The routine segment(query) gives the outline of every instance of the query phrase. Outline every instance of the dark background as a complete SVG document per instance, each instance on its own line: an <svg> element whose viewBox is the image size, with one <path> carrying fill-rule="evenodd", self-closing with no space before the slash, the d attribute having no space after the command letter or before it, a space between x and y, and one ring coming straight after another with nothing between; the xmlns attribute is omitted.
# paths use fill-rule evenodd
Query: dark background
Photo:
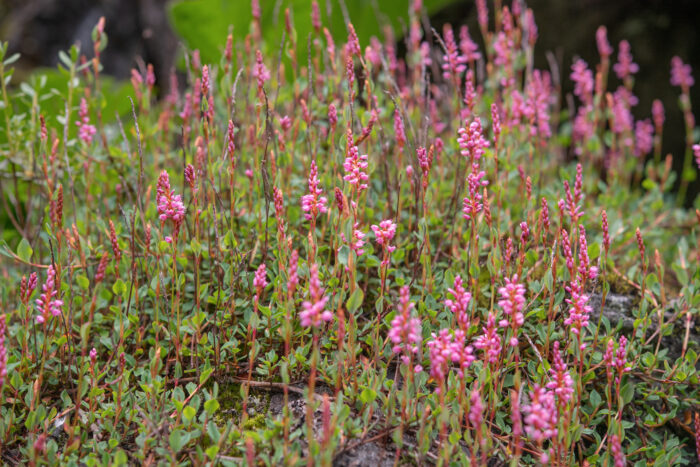
<svg viewBox="0 0 700 467"><path fill-rule="evenodd" d="M598 59L594 33L599 25L605 25L616 56L619 40L626 39L630 42L635 62L641 66L634 85L640 103L633 109L636 119L650 117L652 99L661 98L667 111L663 152L674 154L676 168L680 167L684 150L684 132L682 116L678 104L679 90L669 84L671 56L676 55L692 65L697 83L690 98L700 109L700 43L697 28L700 23L700 0L528 0L527 5L534 10L539 32L535 58L537 68L549 68L545 52L552 52L560 66L564 94L571 92L570 68L574 58L580 55L593 70ZM166 77L173 66L178 49L178 40L169 25L166 10L168 0L0 0L0 39L10 41L11 52L21 52L22 58L17 64L19 78L38 66L56 66L58 50L65 50L77 41L89 45L91 31L100 16L105 15L109 42L102 59L105 72L119 78L128 78L130 69L144 63L153 63L160 83L167 84ZM475 40L480 43L474 1L456 1L430 18L436 30L440 30L443 23L468 24ZM613 90L619 83L613 74L608 87ZM241 8L249 8L249 0L234 0L241 2ZM490 17L493 22L493 2L489 1ZM566 107L566 95L562 104Z"/></svg>

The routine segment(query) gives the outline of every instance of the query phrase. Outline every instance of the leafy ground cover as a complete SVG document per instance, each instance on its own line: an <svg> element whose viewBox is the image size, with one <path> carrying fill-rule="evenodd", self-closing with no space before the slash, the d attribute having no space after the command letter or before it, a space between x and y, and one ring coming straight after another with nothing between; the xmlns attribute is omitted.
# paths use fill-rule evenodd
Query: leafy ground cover
<svg viewBox="0 0 700 467"><path fill-rule="evenodd" d="M648 119L633 119L635 65L629 43L622 41L615 52L601 26L596 37L601 63L574 62L570 71L533 69L537 30L533 14L519 3L489 12L485 1L477 1L480 31L433 29L419 0L410 5L404 56L398 56L391 29L363 44L347 21L347 42L335 44L316 2L312 2L309 38L296 36L292 12L279 12L285 32L281 44L263 43L258 3L253 0L250 30L243 41L222 37L219 62L203 63L197 50L184 54L185 86L175 75L159 100L150 66L132 72L131 113L113 113L128 101L100 76L100 53L108 44L103 20L95 26L89 60L77 46L59 57L64 86L52 87L41 75L21 84L11 81L13 58L0 51L3 114L0 164L4 215L10 225L3 233L0 331L0 438L3 462L13 464L410 465L690 465L698 461L698 265L700 261L699 212L682 206L700 156L690 99L691 71L678 57L672 61L670 85L678 88L688 138L685 155L661 154L665 109L655 102ZM574 80L574 96L560 96L561 81ZM673 156L685 159L680 178L671 169ZM296 60L301 47L309 60Z"/></svg>

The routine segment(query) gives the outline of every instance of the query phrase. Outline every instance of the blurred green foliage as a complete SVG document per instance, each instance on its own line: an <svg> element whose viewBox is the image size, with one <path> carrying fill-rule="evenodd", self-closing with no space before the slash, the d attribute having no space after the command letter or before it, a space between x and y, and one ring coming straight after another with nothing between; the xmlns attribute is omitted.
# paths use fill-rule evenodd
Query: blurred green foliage
<svg viewBox="0 0 700 467"><path fill-rule="evenodd" d="M203 62L215 63L220 57L230 27L235 39L243 39L250 32L252 17L250 1L244 0L181 0L173 3L169 12L172 25L176 32L190 49L199 49ZM367 44L370 37L375 36L383 38L383 25L390 25L398 35L406 27L411 0L322 0L319 3L322 25L328 28L335 40L347 40L346 15L353 24L361 44ZM299 63L304 63L308 55L306 38L313 31L311 20L312 2L308 0L263 1L261 2L261 16L263 45L255 46L261 49L265 47L274 48L279 46L284 29L285 11L289 7L294 25ZM454 2L454 0L424 0L424 8L431 14Z"/></svg>

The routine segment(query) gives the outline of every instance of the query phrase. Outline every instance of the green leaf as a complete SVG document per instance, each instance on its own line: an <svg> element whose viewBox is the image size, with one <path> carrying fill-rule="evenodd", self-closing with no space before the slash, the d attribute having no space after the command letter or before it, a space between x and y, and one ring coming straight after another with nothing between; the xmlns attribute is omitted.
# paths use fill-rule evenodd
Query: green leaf
<svg viewBox="0 0 700 467"><path fill-rule="evenodd" d="M204 404L204 409L209 416L213 415L219 408L220 406L219 402L215 399L209 399L211 400L207 400Z"/></svg>
<svg viewBox="0 0 700 467"><path fill-rule="evenodd" d="M620 392L620 395L624 403L627 404L633 400L635 392L635 388L633 383L629 382L623 386Z"/></svg>
<svg viewBox="0 0 700 467"><path fill-rule="evenodd" d="M112 291L113 291L115 295L119 296L123 295L126 291L126 284L121 279L117 279L117 281L113 284Z"/></svg>
<svg viewBox="0 0 700 467"><path fill-rule="evenodd" d="M188 421L193 419L196 415L196 409L193 407L188 405L184 408L183 413L183 417Z"/></svg>
<svg viewBox="0 0 700 467"><path fill-rule="evenodd" d="M182 447L182 437L181 430L176 429L171 432L169 436L169 444L171 448L175 453L179 452Z"/></svg>
<svg viewBox="0 0 700 467"><path fill-rule="evenodd" d="M82 275L77 275L76 277L76 281L81 288L85 290L89 289L89 280L86 276Z"/></svg>
<svg viewBox="0 0 700 467"><path fill-rule="evenodd" d="M370 388L364 388L359 397L360 401L366 404L372 403L375 399L377 395L376 391Z"/></svg>
<svg viewBox="0 0 700 467"><path fill-rule="evenodd" d="M28 241L24 238L22 238L18 246L17 251L17 256L25 262L29 262L33 253L33 250Z"/></svg>
<svg viewBox="0 0 700 467"><path fill-rule="evenodd" d="M362 304L364 297L364 293L358 286L351 295L347 301L346 305L347 311L352 312L356 311Z"/></svg>

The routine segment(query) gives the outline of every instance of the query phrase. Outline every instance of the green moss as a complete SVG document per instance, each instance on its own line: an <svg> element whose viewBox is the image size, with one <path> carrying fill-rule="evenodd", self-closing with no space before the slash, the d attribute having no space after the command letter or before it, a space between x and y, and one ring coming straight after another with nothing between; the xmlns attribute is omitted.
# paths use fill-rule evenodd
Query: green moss
<svg viewBox="0 0 700 467"><path fill-rule="evenodd" d="M243 428L247 430L254 430L261 429L265 427L265 422L266 416L263 412L259 414L250 418L243 424Z"/></svg>

